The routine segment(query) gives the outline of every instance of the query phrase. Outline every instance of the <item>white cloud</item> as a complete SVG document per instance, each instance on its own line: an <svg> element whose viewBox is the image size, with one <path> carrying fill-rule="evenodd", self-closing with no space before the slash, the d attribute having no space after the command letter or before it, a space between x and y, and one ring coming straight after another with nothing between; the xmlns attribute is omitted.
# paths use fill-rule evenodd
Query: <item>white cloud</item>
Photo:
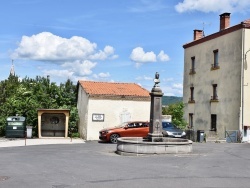
<svg viewBox="0 0 250 188"><path fill-rule="evenodd" d="M164 92L164 96L183 96L183 88L182 84L177 83L171 84L173 83L162 83L160 84L163 94Z"/></svg>
<svg viewBox="0 0 250 188"><path fill-rule="evenodd" d="M208 13L209 12L221 12L219 13L228 12L249 12L250 4L249 5L249 0L220 0L218 4L218 0L208 0L210 1L202 0L185 0L182 2L178 3L175 7L176 11L181 13L191 11L199 11Z"/></svg>
<svg viewBox="0 0 250 188"><path fill-rule="evenodd" d="M164 96L177 96L173 93L167 92L166 94L164 91Z"/></svg>
<svg viewBox="0 0 250 188"><path fill-rule="evenodd" d="M109 78L110 77L110 73L108 72L104 73L95 74L92 76L96 79L103 78Z"/></svg>
<svg viewBox="0 0 250 188"><path fill-rule="evenodd" d="M162 52L161 50L157 57L159 60L160 61L169 61L170 59L168 55L164 53L163 49Z"/></svg>
<svg viewBox="0 0 250 188"><path fill-rule="evenodd" d="M62 65L62 67L64 67L68 69L66 70L71 70L75 75L79 76L83 76L90 75L92 73L92 69L96 66L97 63L89 61L90 60L79 61L81 60L77 60L73 62L67 62Z"/></svg>
<svg viewBox="0 0 250 188"><path fill-rule="evenodd" d="M72 77L74 73L74 72L67 70L45 70L43 71L44 75L54 75L54 77L67 78L72 78Z"/></svg>
<svg viewBox="0 0 250 188"><path fill-rule="evenodd" d="M155 53L151 51L152 52L144 52L143 48L139 47L133 49L131 54L130 56L131 60L139 63L154 62L156 62L156 57Z"/></svg>
<svg viewBox="0 0 250 188"><path fill-rule="evenodd" d="M55 35L49 32L43 32L38 34L30 36L23 36L20 42L17 47L12 54L12 59L24 59L37 61L41 61L56 64L61 66L56 70L42 70L45 75L49 75L53 77L71 78L73 80L81 79L85 79L93 72L92 70L98 63L93 61L109 59L114 59L118 57L115 53L115 49L110 45L105 46L103 50L97 50L97 44L90 41L82 37L76 36L69 38L64 38ZM97 77L101 78L110 76L109 73L100 73Z"/></svg>
<svg viewBox="0 0 250 188"><path fill-rule="evenodd" d="M153 51L147 52L146 53L142 47L137 47L133 49L130 56L130 59L136 63L136 67L140 67L143 63L150 63L160 61L167 61L169 60L169 56L166 54L165 54L163 50L161 50L157 57L156 55Z"/></svg>
<svg viewBox="0 0 250 188"><path fill-rule="evenodd" d="M108 55L110 55L114 54L114 48L111 46L107 46L104 48L104 52Z"/></svg>
<svg viewBox="0 0 250 188"><path fill-rule="evenodd" d="M91 54L89 58L91 59L98 60L98 59L100 60L104 60L108 58L113 59L117 58L119 56L117 55L113 55L114 53L114 48L110 46L106 46L103 51L101 50L98 52L92 55Z"/></svg>
<svg viewBox="0 0 250 188"><path fill-rule="evenodd" d="M99 60L104 60L104 59L116 57L114 54L114 48L110 46L106 46L103 50L96 51L97 49L97 44L93 43L86 39L78 36L74 36L69 39L54 35L49 32L43 32L36 35L28 36L23 36L17 48L12 55L12 59L28 59L40 61L50 61L59 63L63 61L88 60L86 59Z"/></svg>
<svg viewBox="0 0 250 188"><path fill-rule="evenodd" d="M99 77L104 78L110 77L110 73L108 72L106 73L99 73Z"/></svg>
<svg viewBox="0 0 250 188"><path fill-rule="evenodd" d="M173 88L176 89L183 89L183 85L179 83L175 84L173 84Z"/></svg>
<svg viewBox="0 0 250 188"><path fill-rule="evenodd" d="M92 73L92 70L96 65L97 64L87 60L83 61L80 61L76 60L78 61L64 63L61 67L65 69L59 70L54 69L48 70L42 70L43 73L46 77L46 75L50 75L52 79L52 76L56 81L58 77L59 78L61 78L58 80L66 79L70 79L74 82L76 82L81 79L82 80L87 80L89 75Z"/></svg>

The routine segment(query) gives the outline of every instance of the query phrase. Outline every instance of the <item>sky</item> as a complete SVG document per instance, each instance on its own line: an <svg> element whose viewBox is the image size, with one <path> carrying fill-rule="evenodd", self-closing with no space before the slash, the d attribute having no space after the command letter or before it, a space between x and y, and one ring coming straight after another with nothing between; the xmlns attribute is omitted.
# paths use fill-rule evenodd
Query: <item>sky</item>
<svg viewBox="0 0 250 188"><path fill-rule="evenodd" d="M80 80L100 81L109 82L135 83L150 91L154 84L153 80L156 72L160 75L160 86L165 96L176 96L181 97L183 93L184 44L191 42L193 38L193 29L203 29L206 36L219 31L219 15L226 12L231 13L230 26L236 25L245 20L250 18L250 7L249 0L140 0L1 0L0 13L0 68L0 81L8 78L12 64L14 65L15 74L21 79L26 77L33 78L37 76L50 77L51 82L62 83L69 79L75 84Z"/></svg>

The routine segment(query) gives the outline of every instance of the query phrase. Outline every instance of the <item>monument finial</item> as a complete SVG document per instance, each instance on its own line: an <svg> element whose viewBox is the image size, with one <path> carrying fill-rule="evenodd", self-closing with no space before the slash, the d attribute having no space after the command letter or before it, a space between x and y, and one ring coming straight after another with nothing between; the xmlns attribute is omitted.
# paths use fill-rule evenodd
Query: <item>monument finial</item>
<svg viewBox="0 0 250 188"><path fill-rule="evenodd" d="M155 79L154 80L155 84L154 87L156 87L160 82L159 76L160 76L158 72L156 72L155 75Z"/></svg>

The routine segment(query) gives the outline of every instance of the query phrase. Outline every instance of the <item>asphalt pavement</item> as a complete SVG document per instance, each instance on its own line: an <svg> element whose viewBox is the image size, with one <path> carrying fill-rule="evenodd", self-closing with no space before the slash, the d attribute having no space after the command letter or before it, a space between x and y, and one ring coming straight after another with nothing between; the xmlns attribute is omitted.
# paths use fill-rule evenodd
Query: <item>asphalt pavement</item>
<svg viewBox="0 0 250 188"><path fill-rule="evenodd" d="M24 140L19 140L22 146L1 147L10 141L0 141L0 188L94 188L142 188L161 188L159 187L184 188L250 188L250 143L193 143L193 152L189 154L146 155L140 156L121 156L116 154L116 144L100 143L97 141L79 141L66 139L66 143L61 142L57 143L51 140L44 140L43 144L37 144L31 145L31 140L26 140L27 146L23 145Z"/></svg>

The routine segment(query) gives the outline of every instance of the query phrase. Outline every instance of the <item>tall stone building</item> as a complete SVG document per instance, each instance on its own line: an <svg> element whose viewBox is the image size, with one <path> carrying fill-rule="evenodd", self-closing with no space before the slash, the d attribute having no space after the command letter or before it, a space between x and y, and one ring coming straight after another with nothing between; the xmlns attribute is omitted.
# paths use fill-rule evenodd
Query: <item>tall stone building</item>
<svg viewBox="0 0 250 188"><path fill-rule="evenodd" d="M194 30L194 36L193 41L183 45L184 51L184 67L183 100L185 105L184 110L184 117L189 124L189 126L195 130L204 130L207 135L216 135L218 139L224 139L228 130L238 130L242 131L243 141L250 141L250 71L249 67L250 59L250 19L243 21L235 26L230 26L230 13L225 13L220 15L220 26L219 31L205 37L202 30Z"/></svg>

